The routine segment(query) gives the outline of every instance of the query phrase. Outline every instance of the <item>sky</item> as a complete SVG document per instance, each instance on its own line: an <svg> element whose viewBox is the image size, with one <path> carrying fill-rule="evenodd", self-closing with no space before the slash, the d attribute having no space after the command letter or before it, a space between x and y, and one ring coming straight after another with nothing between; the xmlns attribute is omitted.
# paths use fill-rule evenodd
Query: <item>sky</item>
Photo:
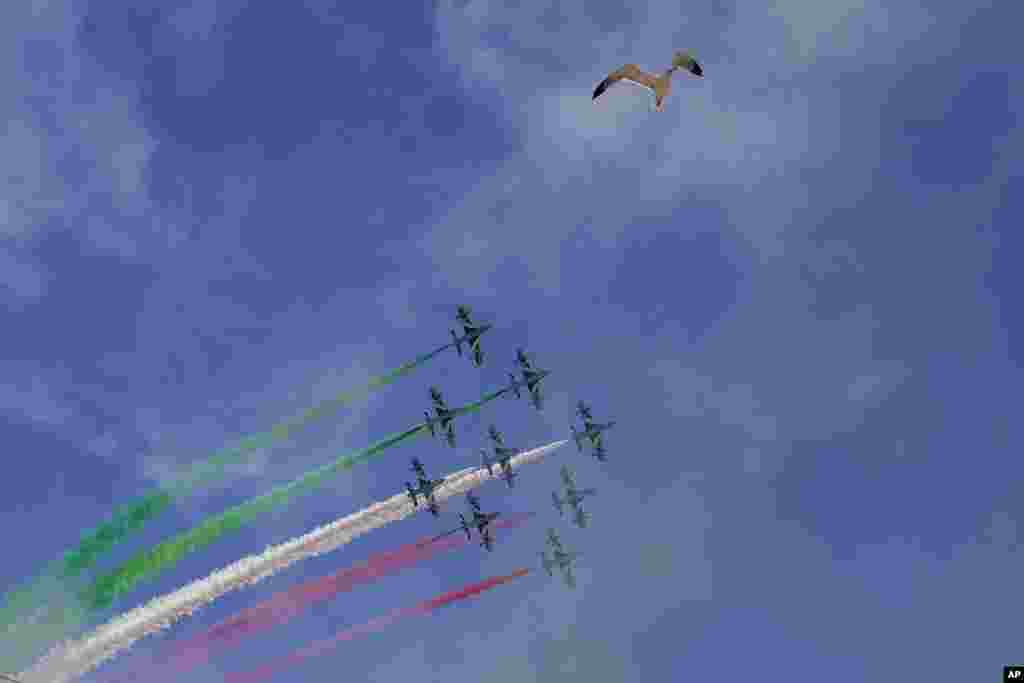
<svg viewBox="0 0 1024 683"><path fill-rule="evenodd" d="M1023 314L1014 304L1020 248L1024 83L1011 57L1024 12L1019 3L854 0L676 3L661 0L513 3L439 0L402 6L308 0L287 3L34 0L0 8L0 433L9 473L0 480L0 522L5 538L0 588L24 582L117 506L172 480L177 469L445 343L457 303L496 327L485 336L483 369L451 352L239 465L102 559L101 569L344 453L416 424L436 383L455 406L501 385L521 345L549 370L544 411L502 399L458 424L456 450L424 438L399 447L202 552L121 599L92 625L232 562L400 491L412 455L439 474L471 465L493 422L512 446L533 447L567 436L575 401L586 398L598 419L617 419L603 464L568 448L523 472L515 492L492 483L479 492L485 507L538 514L528 526L502 535L491 555L470 546L342 596L195 669L189 680L206 683L434 594L536 562L548 525L583 554L574 592L539 571L461 606L397 625L277 675L275 681L357 680L544 681L709 680L729 665L777 680L901 680L928 668L931 681L994 680L1003 665L1022 660L1015 598L1024 565L1020 402ZM86 677L99 682L267 596L446 527L458 508L449 505L441 522L422 514L223 599ZM704 80L677 77L662 113L647 92L622 86L591 102L593 85L626 61L658 70L688 47L704 66ZM598 487L590 529L572 528L550 505L561 463L572 465L581 485ZM6 644L0 667L18 668L42 651Z"/></svg>

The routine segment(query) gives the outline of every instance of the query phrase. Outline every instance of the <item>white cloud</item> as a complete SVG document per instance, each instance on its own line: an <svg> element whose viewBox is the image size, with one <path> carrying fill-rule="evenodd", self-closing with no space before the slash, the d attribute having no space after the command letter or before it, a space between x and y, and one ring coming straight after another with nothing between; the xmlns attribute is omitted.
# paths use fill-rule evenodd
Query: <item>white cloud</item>
<svg viewBox="0 0 1024 683"><path fill-rule="evenodd" d="M6 294L2 298L10 300L12 306L37 300L43 295L49 276L40 264L34 263L23 256L17 256L13 249L8 250L0 247L0 292ZM0 202L0 213L5 206ZM0 215L0 221L4 216Z"/></svg>
<svg viewBox="0 0 1024 683"><path fill-rule="evenodd" d="M760 401L755 398L753 387L749 384L733 383L720 386L710 377L702 375L694 368L686 367L678 360L662 360L653 364L651 374L663 379L669 403L668 409L671 414L681 417L714 419L723 425L741 428L753 441L775 441L777 428L775 418L763 412Z"/></svg>
<svg viewBox="0 0 1024 683"><path fill-rule="evenodd" d="M798 218L812 203L804 173L825 167L842 150L843 94L834 85L841 75L869 68L904 69L913 58L930 59L935 46L919 47L919 39L931 30L935 21L917 2L899 6L836 0L808 9L800 2L785 0L761 8L743 4L726 19L712 8L654 0L619 5L584 1L525 3L442 0L436 8L437 49L442 58L459 70L468 97L492 99L501 119L522 142L521 150L502 161L442 217L422 243L447 279L486 290L492 273L521 263L534 287L553 295L561 291L561 247L580 229L605 247L620 247L647 236L634 226L645 218L679 217L681 232L694 229L685 222L685 203L697 199L723 206L736 234L767 258L784 257L808 229ZM611 69L629 60L653 69L666 67L672 49L691 47L705 65L706 79L676 78L666 111L654 114L649 93L624 87L593 104L590 89ZM858 167L837 169L844 200L866 193L872 178ZM874 122L865 122L865 142L870 143Z"/></svg>
<svg viewBox="0 0 1024 683"><path fill-rule="evenodd" d="M225 40L222 32L224 7L215 0L195 0L176 9L168 16L162 28L154 36L154 52L174 56L173 62L176 78L176 93L180 96L192 96L203 95L219 83L223 76Z"/></svg>
<svg viewBox="0 0 1024 683"><path fill-rule="evenodd" d="M798 55L808 61L831 57L856 58L867 63L873 63L890 58L892 52L919 38L933 25L934 19L918 2L907 2L896 5L875 0L832 0L811 5L795 0L777 0L764 8L767 14L782 19Z"/></svg>
<svg viewBox="0 0 1024 683"><path fill-rule="evenodd" d="M16 371L5 374L5 379L0 385L0 411L13 416L17 416L30 421L51 426L64 424L77 415L76 411L53 388L51 384L35 374L29 375Z"/></svg>
<svg viewBox="0 0 1024 683"><path fill-rule="evenodd" d="M666 112L652 113L649 93L624 87L594 103L589 96L594 85L608 70L629 60L654 68L666 67L672 50L698 38L684 27L709 23L712 33L725 27L696 10L687 17L672 3L651 2L620 8L629 23L608 34L596 13L606 10L583 2L557 5L557 11L574 18L555 32L547 29L556 4L472 2L462 7L451 1L440 3L436 16L440 54L460 70L469 96L496 94L505 121L522 138L522 150L506 159L446 213L422 242L442 273L462 285L486 289L492 272L518 263L529 272L530 284L552 295L561 290L561 249L574 231L583 229L605 247L620 247L646 236L633 226L642 219L674 216L682 205L695 198L726 205L769 204L754 215L748 210L730 211L741 234L763 251L779 255L793 211L807 204L804 184L773 180L829 157L837 142L812 144L811 111L832 112L837 106L814 102L798 87L777 85L784 65L766 68L762 48L781 40L781 35L761 34L755 43L740 45L734 58L724 60L720 45L693 46L706 67L707 79L677 78ZM741 29L757 37L753 22L740 17Z"/></svg>
<svg viewBox="0 0 1024 683"><path fill-rule="evenodd" d="M192 467L204 462L223 448L233 447L243 438L270 431L276 425L304 414L307 409L330 401L345 391L356 391L365 386L371 375L368 367L350 358L368 355L365 351L347 347L332 350L314 360L288 363L269 369L268 376L260 382L260 389L226 399L209 398L202 409L184 417L188 423L174 424L159 409L139 408L135 414L135 423L153 446L152 450L140 456L137 461L143 474L161 487L173 487ZM298 443L303 443L301 471L308 469L308 463L322 463L363 444L353 445L347 436L362 426L371 409L373 399L371 395L355 397L345 405L325 410L320 418L310 420L306 428L296 430L284 438L267 441L263 446L231 460L223 469L223 476L208 481L210 491L231 486L238 478L267 477L285 468L289 476L296 467L286 454L294 452ZM329 438L317 438L316 446L306 447L302 440L307 430L313 432L330 424ZM337 479L337 486L348 487L350 478ZM283 454L276 464L274 456L277 449ZM240 421L239 415L251 416Z"/></svg>
<svg viewBox="0 0 1024 683"><path fill-rule="evenodd" d="M219 3L212 1L195 0L189 4L185 4L173 11L167 20L168 25L172 27L184 38L192 40L205 40L210 39L218 23L219 13Z"/></svg>
<svg viewBox="0 0 1024 683"><path fill-rule="evenodd" d="M153 210L148 193L146 175L157 144L142 121L134 88L105 72L85 52L77 38L81 20L80 4L69 0L56 0L44 4L6 3L0 15L0 117L6 124L0 131L0 195L3 199L4 220L0 240L24 247L52 225L63 225L101 246L123 249L125 244L160 237L161 222L129 220L115 230L90 231L91 220L99 216L124 216L138 219ZM46 279L0 268L0 280L16 293L35 299L42 295Z"/></svg>

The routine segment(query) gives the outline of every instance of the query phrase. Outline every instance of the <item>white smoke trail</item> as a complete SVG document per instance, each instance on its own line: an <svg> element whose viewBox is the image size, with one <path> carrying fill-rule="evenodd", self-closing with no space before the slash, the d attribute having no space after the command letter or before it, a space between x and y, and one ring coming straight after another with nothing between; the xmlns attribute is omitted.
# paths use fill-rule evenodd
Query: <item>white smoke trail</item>
<svg viewBox="0 0 1024 683"><path fill-rule="evenodd" d="M115 618L76 641L63 641L17 678L24 683L64 683L85 674L129 647L145 636L157 632L229 592L257 582L298 561L335 550L363 534L410 515L416 510L406 493L402 493L321 527L303 536L267 549L261 554L247 557L190 584ZM447 476L434 496L439 502L474 488L493 476L484 469L466 468ZM550 452L566 444L566 439L515 455L510 461L513 468L541 460ZM494 476L500 475L500 468L496 468Z"/></svg>

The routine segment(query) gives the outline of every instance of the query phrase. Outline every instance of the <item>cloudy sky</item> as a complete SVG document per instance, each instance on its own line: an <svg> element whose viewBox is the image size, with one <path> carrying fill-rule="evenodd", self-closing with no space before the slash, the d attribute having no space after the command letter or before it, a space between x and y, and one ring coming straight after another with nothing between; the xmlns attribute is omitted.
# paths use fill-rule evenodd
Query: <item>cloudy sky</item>
<svg viewBox="0 0 1024 683"><path fill-rule="evenodd" d="M1018 3L854 0L680 3L663 0L542 2L452 1L398 5L307 0L286 3L27 0L0 9L0 440L9 470L0 481L3 589L28 579L116 506L171 480L180 467L444 343L458 302L497 327L485 339L486 365L479 371L452 353L241 464L101 560L100 569L328 460L414 424L434 382L458 405L501 383L520 345L553 371L544 412L503 400L460 424L457 450L424 440L401 446L143 585L90 624L397 491L414 454L438 474L469 465L492 421L513 445L533 446L564 437L577 398L618 422L602 465L569 449L524 473L515 492L490 484L480 496L493 509L539 513L531 525L502 536L491 556L469 547L329 602L196 670L190 681L211 682L390 610L535 561L549 524L586 557L572 593L540 572L459 607L350 643L275 678L280 681L352 680L541 681L712 680L729 667L755 668L770 680L902 680L928 669L935 681L993 680L1003 665L1021 659L1017 591L1024 566L1020 402L1022 333L1019 274L1024 84L1011 62L1024 12ZM393 526L226 599L133 651L148 655L274 593L444 527L424 515ZM627 60L655 70L680 48L693 48L707 78L678 78L661 114L644 91L622 86L592 104L593 84ZM592 529L570 528L549 506L560 462L572 463L581 484L598 487ZM5 669L20 669L49 643L9 643L0 651ZM132 670L129 655L88 677L99 682Z"/></svg>

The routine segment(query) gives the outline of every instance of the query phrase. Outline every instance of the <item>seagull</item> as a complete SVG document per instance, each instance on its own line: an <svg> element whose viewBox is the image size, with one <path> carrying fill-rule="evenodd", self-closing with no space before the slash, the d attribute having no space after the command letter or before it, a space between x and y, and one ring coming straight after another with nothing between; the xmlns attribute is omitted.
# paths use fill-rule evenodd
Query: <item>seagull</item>
<svg viewBox="0 0 1024 683"><path fill-rule="evenodd" d="M656 97L655 111L662 111L663 100L669 93L672 74L676 69L683 68L693 75L699 77L703 77L703 70L699 63L693 58L689 51L676 51L673 57L672 66L660 75L654 75L641 70L636 64L627 64L617 70L612 72L595 88L592 99L595 100L612 85L621 80L633 83L652 90Z"/></svg>

